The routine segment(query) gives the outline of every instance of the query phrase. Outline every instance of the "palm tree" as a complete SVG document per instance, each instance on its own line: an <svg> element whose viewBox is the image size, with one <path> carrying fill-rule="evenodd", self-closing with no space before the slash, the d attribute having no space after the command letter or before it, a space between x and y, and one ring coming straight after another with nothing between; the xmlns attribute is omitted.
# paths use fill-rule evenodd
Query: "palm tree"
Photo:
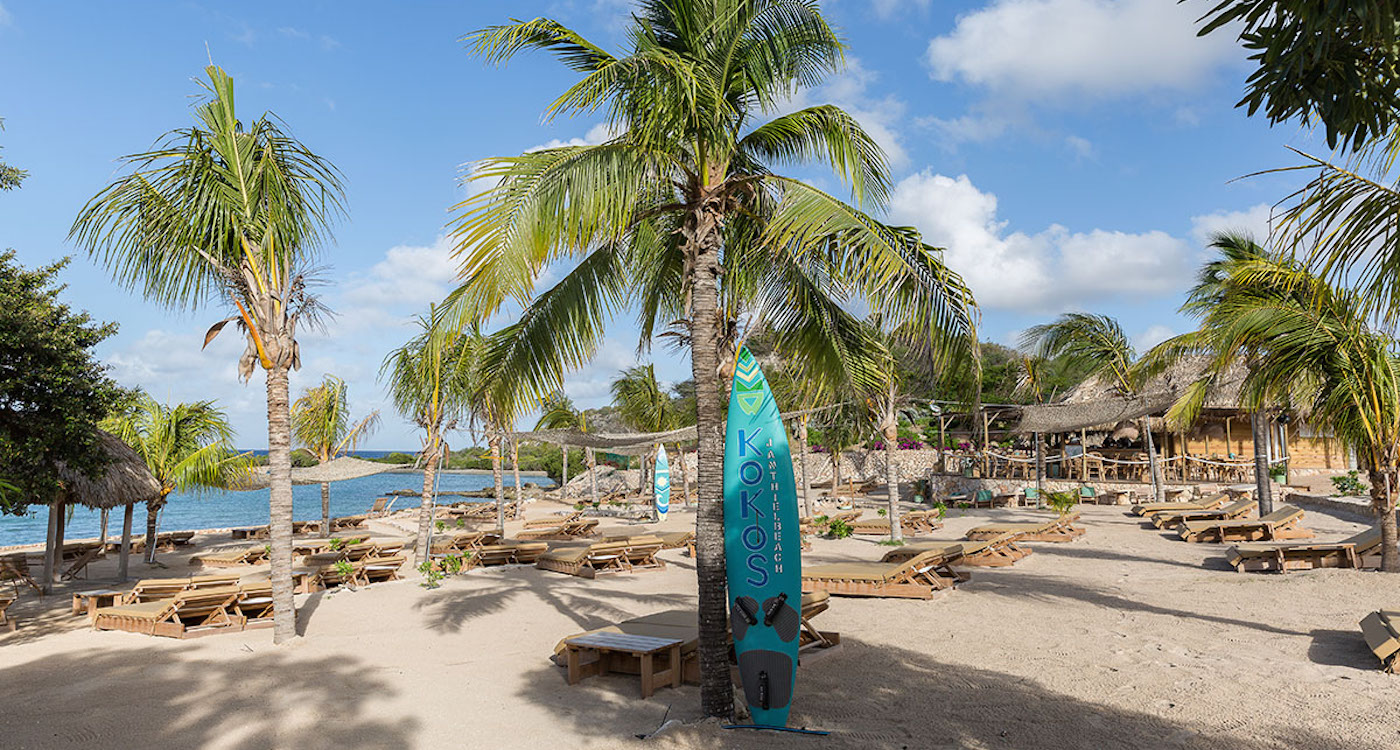
<svg viewBox="0 0 1400 750"><path fill-rule="evenodd" d="M1059 359L1071 366L1085 369L1090 374L1108 382L1111 388L1124 396L1133 396L1140 389L1147 372L1138 366L1137 355L1120 325L1112 317L1082 313L1066 313L1054 322L1030 327L1022 337L1022 348L1034 350L1036 356L1046 360ZM1151 431L1150 416L1142 419L1142 429L1147 449L1155 501L1163 501L1163 479Z"/></svg>
<svg viewBox="0 0 1400 750"><path fill-rule="evenodd" d="M436 309L431 307L429 317L418 317L419 334L388 355L381 366L380 377L388 377L391 400L398 411L425 432L420 457L424 473L415 549L419 562L428 560L432 524L435 508L434 482L439 463L450 450L445 438L445 432L457 429L459 422L472 417L471 394L478 384L475 377L480 337L466 335L448 338L436 335L432 322Z"/></svg>
<svg viewBox="0 0 1400 750"><path fill-rule="evenodd" d="M268 112L251 121L236 115L233 80L218 66L207 67L206 99L195 108L196 125L167 133L151 151L122 159L131 169L83 206L69 236L108 267L119 281L170 307L194 309L213 297L222 300L235 314L208 329L205 345L229 322L236 322L247 342L238 364L239 375L247 381L259 365L266 372L271 522L271 571L274 605L274 643L284 643L297 636L292 581L292 493L288 372L301 366L297 326L316 323L323 309L306 285L316 245L329 238L329 223L342 214L343 191L337 169L286 133L277 118Z"/></svg>
<svg viewBox="0 0 1400 750"><path fill-rule="evenodd" d="M1288 405L1315 426L1326 428L1356 450L1368 472L1373 505L1383 540L1382 570L1400 573L1400 555L1396 546L1396 497L1400 468L1400 360L1395 356L1396 339L1372 327L1363 293L1335 286L1284 251L1266 251L1244 236L1220 235L1211 243L1223 255L1206 266L1184 309L1200 316L1202 328L1188 339L1175 342L1176 347L1189 347L1210 357L1207 377L1191 385L1168 415L1178 423L1187 424L1199 414L1211 384L1242 358L1249 363L1241 388L1241 406L1256 413L1272 405Z"/></svg>
<svg viewBox="0 0 1400 750"><path fill-rule="evenodd" d="M674 409L672 401L656 379L653 364L626 368L610 386L614 404L624 424L637 432L652 433L668 431L680 426L677 422L679 415ZM647 486L648 467L655 461L656 450L654 446L640 458L642 492Z"/></svg>
<svg viewBox="0 0 1400 750"><path fill-rule="evenodd" d="M247 456L237 454L233 447L233 432L225 414L211 401L165 405L142 393L124 409L102 421L100 427L120 439L136 451L161 486L159 497L147 503L146 563L154 563L159 513L172 492L200 492L211 489L226 489L240 485L250 474L251 462ZM117 577L126 579L128 567L129 537L123 537Z"/></svg>
<svg viewBox="0 0 1400 750"><path fill-rule="evenodd" d="M816 423L819 430L821 447L829 454L832 465L832 485L831 497L837 500L841 480L840 461L844 451L861 442L875 428L871 420L872 412L866 404L853 401L846 401L835 404L824 412L819 413Z"/></svg>
<svg viewBox="0 0 1400 750"><path fill-rule="evenodd" d="M1044 404L1044 389L1049 363L1045 358L1034 355L1022 355L1014 394L1035 404ZM1036 482L1038 505L1043 502L1043 482L1045 470L1044 459L1045 448L1042 433L1036 432L1033 437L1035 442Z"/></svg>
<svg viewBox="0 0 1400 750"><path fill-rule="evenodd" d="M634 12L627 51L615 56L554 20L538 19L482 29L468 36L469 47L490 62L503 63L526 49L553 51L581 79L549 107L549 114L603 112L616 136L600 145L555 148L485 160L472 173L492 188L458 205L454 233L465 282L453 299L458 324L484 319L509 298L529 299L541 269L554 259L573 256L579 262L556 286L535 298L507 331L499 364L536 399L558 387L565 369L586 363L601 341L607 316L635 302L644 341L649 342L658 322L683 321L688 329L697 399L700 506L697 515L697 565L703 710L707 715L730 716L722 506L723 407L720 381L733 363L728 313L740 299L762 300L768 326L783 336L845 311L840 307L853 294L874 308L921 324L920 334L955 327L967 316L966 297L948 293L963 286L912 230L887 228L856 206L880 210L891 183L882 151L856 120L835 106L815 106L762 121L795 94L843 65L843 45L813 3L794 0L642 0ZM773 170L772 164L824 160L851 190L854 206Z"/></svg>
<svg viewBox="0 0 1400 750"><path fill-rule="evenodd" d="M588 426L586 412L575 408L572 401L560 389L541 401L542 413L534 429L575 429L581 432L588 432ZM585 447L584 452L590 475L590 484L591 502L596 505L599 501L597 490L596 460L593 448ZM563 465L564 496L567 500L567 482L569 445L562 443Z"/></svg>
<svg viewBox="0 0 1400 750"><path fill-rule="evenodd" d="M294 438L321 463L328 462L354 449L359 441L369 436L379 425L379 413L375 411L352 423L348 401L348 388L343 380L327 373L320 384L307 388L291 406L291 424ZM330 484L324 481L321 485L322 515L322 532L328 534L330 529Z"/></svg>

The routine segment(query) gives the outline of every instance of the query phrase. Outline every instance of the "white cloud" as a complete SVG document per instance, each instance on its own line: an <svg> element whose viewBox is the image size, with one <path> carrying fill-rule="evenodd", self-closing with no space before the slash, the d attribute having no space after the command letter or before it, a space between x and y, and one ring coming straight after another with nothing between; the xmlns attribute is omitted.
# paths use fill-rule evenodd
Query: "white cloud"
<svg viewBox="0 0 1400 750"><path fill-rule="evenodd" d="M576 137L566 140L552 139L542 144L526 149L527 152L556 148L575 146L595 145L603 143L616 136L616 131L607 123L600 123L591 127L582 138Z"/></svg>
<svg viewBox="0 0 1400 750"><path fill-rule="evenodd" d="M1156 323L1132 338L1134 347L1139 352L1145 352L1160 343L1175 335L1175 331L1170 327Z"/></svg>
<svg viewBox="0 0 1400 750"><path fill-rule="evenodd" d="M1070 135L1065 137L1065 144L1078 159L1090 159L1094 157L1096 153L1093 143L1087 139L1079 136Z"/></svg>
<svg viewBox="0 0 1400 750"><path fill-rule="evenodd" d="M1257 242L1262 244L1267 243L1270 235L1272 207L1267 204L1259 204L1242 211L1223 211L1192 218L1191 238L1200 247L1205 247L1210 241L1212 235L1222 232L1241 232L1249 234Z"/></svg>
<svg viewBox="0 0 1400 750"><path fill-rule="evenodd" d="M1006 222L998 218L998 198L980 190L964 175L953 179L927 170L900 181L892 196L890 216L894 223L918 226L928 243L947 248L946 259L950 267L964 275L983 307L1042 312L1081 306L1099 299L1166 295L1181 288L1190 278L1198 258L1188 243L1159 230L1136 233L1098 229L1076 233L1054 224L1034 234L1009 230Z"/></svg>
<svg viewBox="0 0 1400 750"><path fill-rule="evenodd" d="M869 92L879 77L878 72L867 69L859 58L851 56L846 58L847 66L841 73L828 77L821 86L800 90L793 98L779 106L774 114L783 114L822 104L835 104L858 121L871 137L884 150L891 169L900 170L908 166L910 160L902 141L900 126L906 119L907 103L892 94L877 98Z"/></svg>
<svg viewBox="0 0 1400 750"><path fill-rule="evenodd" d="M994 96L1016 100L1047 100L1068 97L1109 97L1158 90L1191 90L1210 79L1221 66L1242 57L1230 33L1220 32L1197 38L1195 20L1200 10L1193 5L1161 0L995 0L983 8L959 17L952 32L932 39L925 55L935 79L960 82L987 88Z"/></svg>
<svg viewBox="0 0 1400 750"><path fill-rule="evenodd" d="M902 13L913 10L924 11L929 8L932 0L871 0L872 8L878 18L885 20L894 18L897 13Z"/></svg>
<svg viewBox="0 0 1400 750"><path fill-rule="evenodd" d="M13 15L7 10L3 4L0 4L0 27L9 26L13 24Z"/></svg>

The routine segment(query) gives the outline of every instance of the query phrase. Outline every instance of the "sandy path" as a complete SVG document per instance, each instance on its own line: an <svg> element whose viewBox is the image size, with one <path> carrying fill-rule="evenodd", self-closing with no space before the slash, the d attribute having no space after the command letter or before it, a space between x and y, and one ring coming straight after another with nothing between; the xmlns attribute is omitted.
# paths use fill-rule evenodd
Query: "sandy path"
<svg viewBox="0 0 1400 750"><path fill-rule="evenodd" d="M1400 606L1400 589L1389 575L1325 570L1279 576L1238 574L1225 568L1220 545L1189 545L1143 529L1119 508L1084 508L1086 536L1070 544L1032 544L1036 552L1010 569L975 569L972 582L936 601L839 599L817 624L842 633L844 646L802 668L792 723L832 730L830 739L735 733L704 723L675 728L644 744L632 736L656 730L664 718L696 719L698 688L664 689L647 702L637 699L637 679L612 675L570 687L547 658L559 637L630 616L694 604L693 562L672 550L666 571L588 581L529 568L477 570L430 592L409 581L300 598L305 637L291 647L273 648L268 630L180 641L85 629L82 619L40 612L29 597L14 609L23 621L18 633L0 636L1 746L21 748L110 747L288 748L407 747L623 747L1214 748L1400 748L1400 679L1380 673L1361 639L1356 621L1373 608ZM819 540L806 560L877 559L885 548L858 540ZM935 538L954 538L979 521L1032 515L1005 511L969 511L951 518ZM1309 512L1306 521L1324 540L1352 534L1358 521ZM665 525L679 529L694 518L683 513Z"/></svg>

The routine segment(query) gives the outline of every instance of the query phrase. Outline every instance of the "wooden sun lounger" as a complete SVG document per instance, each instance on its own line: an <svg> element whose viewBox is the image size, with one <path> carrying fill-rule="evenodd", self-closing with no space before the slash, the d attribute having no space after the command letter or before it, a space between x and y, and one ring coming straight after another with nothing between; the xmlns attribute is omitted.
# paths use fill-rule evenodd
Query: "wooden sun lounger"
<svg viewBox="0 0 1400 750"><path fill-rule="evenodd" d="M16 602L16 597L12 595L0 594L0 631L15 632L17 625L15 620L7 615L7 609Z"/></svg>
<svg viewBox="0 0 1400 750"><path fill-rule="evenodd" d="M680 532L663 532L654 535L660 538L663 544L663 549L675 549L688 548L694 544L695 535L693 531L684 531Z"/></svg>
<svg viewBox="0 0 1400 750"><path fill-rule="evenodd" d="M237 584L240 578L240 573L228 573L174 578L142 579L118 600L118 605L145 603L168 598L184 591L208 588L221 588Z"/></svg>
<svg viewBox="0 0 1400 750"><path fill-rule="evenodd" d="M241 549L215 553L208 553L195 556L190 559L191 564L210 568L221 567L234 567L250 565L258 565L268 561L268 550L266 545L257 545Z"/></svg>
<svg viewBox="0 0 1400 750"><path fill-rule="evenodd" d="M202 631L232 628L242 629L243 617L230 610L242 593L238 585L182 591L169 598L141 603L127 604L97 609L93 614L92 625L96 630L119 630L166 637L184 638Z"/></svg>
<svg viewBox="0 0 1400 750"><path fill-rule="evenodd" d="M942 527L942 521L927 521L923 512L916 511L911 514L902 515L900 519L900 525L903 532L909 535L918 535L931 532ZM852 532L859 535L889 535L891 531L891 524L887 518L874 519L858 521L851 524Z"/></svg>
<svg viewBox="0 0 1400 750"><path fill-rule="evenodd" d="M544 542L507 542L493 545L485 545L474 550L468 561L468 567L479 567L514 564L534 564L540 555L548 551L549 545Z"/></svg>
<svg viewBox="0 0 1400 750"><path fill-rule="evenodd" d="M367 584L396 580L400 578L398 572L406 561L406 556L399 554L386 555L382 554L361 560L362 580Z"/></svg>
<svg viewBox="0 0 1400 750"><path fill-rule="evenodd" d="M1305 570L1330 567L1345 568L1379 568L1382 541L1379 529L1372 528L1349 538L1330 543L1296 544L1249 544L1234 546L1229 553L1230 563L1240 572L1247 572Z"/></svg>
<svg viewBox="0 0 1400 750"><path fill-rule="evenodd" d="M468 552L483 546L497 543L501 537L492 532L478 531L469 531L456 533L449 537L440 537L433 540L430 553L435 555L458 554Z"/></svg>
<svg viewBox="0 0 1400 750"><path fill-rule="evenodd" d="M527 540L557 540L577 538L592 535L599 524L599 519L591 518L568 522L545 528L526 529L516 535L518 539Z"/></svg>
<svg viewBox="0 0 1400 750"><path fill-rule="evenodd" d="M968 530L965 537L971 541L991 540L1010 533L1014 541L1070 542L1085 533L1085 529L1074 526L1074 522L1080 518L1079 513L1040 523L1006 523L981 525Z"/></svg>
<svg viewBox="0 0 1400 750"><path fill-rule="evenodd" d="M890 551L882 558L882 562L902 562L925 552L932 551L956 552L957 556L950 564L958 566L1001 567L1009 566L1032 553L1033 549L1016 545L1017 534L1007 533L999 536L978 541L946 542L931 542L908 544Z"/></svg>
<svg viewBox="0 0 1400 750"><path fill-rule="evenodd" d="M1180 538L1189 542L1216 542L1281 540L1312 537L1314 532L1299 526L1305 512L1296 507L1284 505L1267 516L1250 520L1185 522L1177 528Z"/></svg>
<svg viewBox="0 0 1400 750"><path fill-rule="evenodd" d="M583 516L583 510L576 510L564 516L560 516L556 515L538 519L528 520L524 522L523 528L529 529L554 527L581 520Z"/></svg>
<svg viewBox="0 0 1400 750"><path fill-rule="evenodd" d="M1220 507L1229 501L1229 493L1219 493L1196 501L1167 502L1157 503L1145 503L1132 506L1130 510L1133 514L1141 516L1166 511L1177 511L1208 510Z"/></svg>
<svg viewBox="0 0 1400 750"><path fill-rule="evenodd" d="M392 506L397 499L397 497L392 498L388 497L379 497L374 500L371 506L364 515L370 518L377 518L388 515L391 511Z"/></svg>
<svg viewBox="0 0 1400 750"><path fill-rule="evenodd" d="M42 592L42 588L30 574L27 556L23 552L0 556L0 581L10 580L15 591L17 594L19 584L24 583L36 592Z"/></svg>
<svg viewBox="0 0 1400 750"><path fill-rule="evenodd" d="M628 572L627 560L625 555L629 542L625 541L603 542L590 545L580 544L560 546L549 550L538 557L535 562L536 568L587 578L594 578L600 575Z"/></svg>
<svg viewBox="0 0 1400 750"><path fill-rule="evenodd" d="M1221 521L1243 519L1255 513L1259 504L1254 500L1242 499L1213 509L1178 511L1163 511L1152 514L1149 519L1157 529L1173 529L1186 522L1211 521Z"/></svg>
<svg viewBox="0 0 1400 750"><path fill-rule="evenodd" d="M949 565L962 552L934 550L920 554L903 562L850 562L808 567L803 570L803 591L823 590L836 595L914 598L931 599L935 592L954 588L956 584L968 579L967 574L953 570Z"/></svg>
<svg viewBox="0 0 1400 750"><path fill-rule="evenodd" d="M1380 610L1367 615L1360 623L1367 645L1380 660L1384 671L1393 674L1400 673L1400 611L1388 610Z"/></svg>
<svg viewBox="0 0 1400 750"><path fill-rule="evenodd" d="M100 557L104 554L104 547L100 545L85 548L61 574L61 580L72 580L85 571L86 567L92 562Z"/></svg>
<svg viewBox="0 0 1400 750"><path fill-rule="evenodd" d="M330 532L365 528L369 517L367 513L354 515L332 518L330 524Z"/></svg>

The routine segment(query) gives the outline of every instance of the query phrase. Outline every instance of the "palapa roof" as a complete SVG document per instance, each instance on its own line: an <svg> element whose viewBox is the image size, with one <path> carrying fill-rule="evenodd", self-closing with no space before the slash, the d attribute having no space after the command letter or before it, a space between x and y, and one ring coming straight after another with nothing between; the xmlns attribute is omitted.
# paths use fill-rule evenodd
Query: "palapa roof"
<svg viewBox="0 0 1400 750"><path fill-rule="evenodd" d="M1056 403L1023 406L1017 431L1025 433L1062 433L1086 429L1103 430L1112 429L1118 422L1164 413L1182 396L1190 385L1205 376L1208 362L1205 357L1194 357L1181 360L1147 381L1138 394L1127 396L1110 380L1094 376L1077 385ZM1237 363L1209 389L1204 407L1208 409L1238 410L1241 388L1246 372L1242 364Z"/></svg>
<svg viewBox="0 0 1400 750"><path fill-rule="evenodd" d="M293 467L292 472L293 484L305 485L335 482L356 479L398 469L409 468L411 464L389 464L367 461L349 456L343 456L312 467ZM270 485L270 469L266 467L258 467L240 488L246 490L266 488Z"/></svg>
<svg viewBox="0 0 1400 750"><path fill-rule="evenodd" d="M66 491L65 502L76 503L92 508L109 509L159 498L161 486L138 454L124 442L109 433L98 430L99 447L108 454L109 461L100 477L92 479L59 463L58 470L59 478Z"/></svg>

